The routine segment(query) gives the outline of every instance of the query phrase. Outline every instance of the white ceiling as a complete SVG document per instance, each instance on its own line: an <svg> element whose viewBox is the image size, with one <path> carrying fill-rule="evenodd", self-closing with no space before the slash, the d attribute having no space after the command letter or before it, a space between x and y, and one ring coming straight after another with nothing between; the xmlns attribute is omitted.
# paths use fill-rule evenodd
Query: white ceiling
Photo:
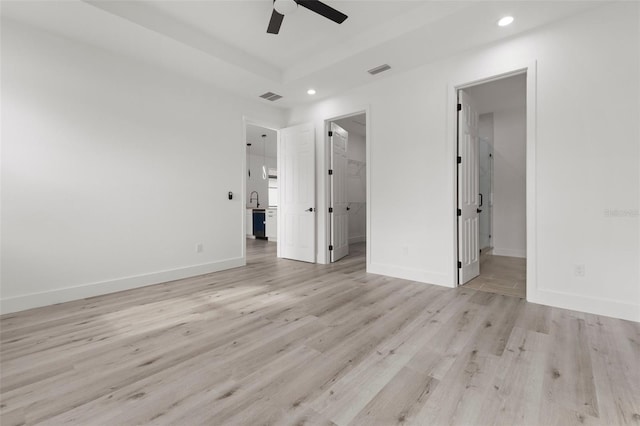
<svg viewBox="0 0 640 426"><path fill-rule="evenodd" d="M144 1L145 6L156 13L160 12L173 17L213 38L218 39L281 70L288 69L308 59L311 52L324 51L343 40L352 38L372 27L381 25L391 17L410 11L421 5L418 1L368 1L366 8L359 7L363 0L339 1L326 0L328 4L348 15L348 25L339 25L301 7L292 15L285 17L280 33L276 35L265 33L272 8L271 0L255 1L239 0L229 1Z"/></svg>
<svg viewBox="0 0 640 426"><path fill-rule="evenodd" d="M300 6L294 14L285 17L280 34L267 34L266 29L271 13L271 0L151 0L85 0L12 1L2 0L2 17L27 23L52 32L179 72L247 98L275 106L288 107L311 102L340 92L447 56L513 36L559 19L576 14L604 3L596 1L526 1L340 0L325 0L327 4L347 14L349 18L340 26ZM392 70L372 77L365 71L384 63L391 64ZM516 20L510 27L499 28L495 22L505 14L512 14ZM274 103L257 98L268 90L285 96ZM318 91L312 98L305 92L311 86Z"/></svg>

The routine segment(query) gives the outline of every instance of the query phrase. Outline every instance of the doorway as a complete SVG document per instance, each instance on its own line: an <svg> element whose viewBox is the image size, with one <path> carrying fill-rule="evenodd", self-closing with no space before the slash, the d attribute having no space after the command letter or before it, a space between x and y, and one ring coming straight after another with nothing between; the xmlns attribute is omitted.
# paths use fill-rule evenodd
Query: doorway
<svg viewBox="0 0 640 426"><path fill-rule="evenodd" d="M328 222L329 248L328 258L331 263L335 262L351 254L366 254L368 224L367 219L367 201L368 197L367 174L367 152L368 148L367 133L367 115L365 110L332 119L326 121L329 157L328 194L329 218Z"/></svg>
<svg viewBox="0 0 640 426"><path fill-rule="evenodd" d="M313 263L316 263L315 152L315 130L312 123L278 129L254 122L243 116L243 130L242 147L245 155L242 173L243 193L242 257L246 260L248 248L262 250L267 246L277 257Z"/></svg>
<svg viewBox="0 0 640 426"><path fill-rule="evenodd" d="M458 262L459 269L458 284L478 290L518 297L526 298L527 210L527 113L527 73L521 73L465 87L459 90L458 143Z"/></svg>
<svg viewBox="0 0 640 426"><path fill-rule="evenodd" d="M277 160L278 130L245 121L245 171L244 203L245 207L245 250L254 251L263 251L272 255L276 256L278 199L278 167Z"/></svg>

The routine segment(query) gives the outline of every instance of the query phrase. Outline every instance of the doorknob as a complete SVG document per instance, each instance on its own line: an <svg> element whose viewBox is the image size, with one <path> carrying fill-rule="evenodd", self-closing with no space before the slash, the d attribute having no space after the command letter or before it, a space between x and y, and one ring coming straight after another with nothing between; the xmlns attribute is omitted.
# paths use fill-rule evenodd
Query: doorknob
<svg viewBox="0 0 640 426"><path fill-rule="evenodd" d="M313 212L314 209L312 208L310 208L304 211L310 212Z"/></svg>
<svg viewBox="0 0 640 426"><path fill-rule="evenodd" d="M349 211L350 211L350 207L347 207L346 210Z"/></svg>
<svg viewBox="0 0 640 426"><path fill-rule="evenodd" d="M481 213L482 211L482 209L477 208L477 213Z"/></svg>

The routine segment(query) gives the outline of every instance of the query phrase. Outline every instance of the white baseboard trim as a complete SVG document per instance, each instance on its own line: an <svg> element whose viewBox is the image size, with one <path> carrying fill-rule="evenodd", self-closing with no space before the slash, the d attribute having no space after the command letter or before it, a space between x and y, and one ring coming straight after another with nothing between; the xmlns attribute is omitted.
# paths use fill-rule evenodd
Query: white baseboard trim
<svg viewBox="0 0 640 426"><path fill-rule="evenodd" d="M234 258L221 261L202 264L128 277L47 291L11 297L0 300L0 313L4 314L86 298L171 281L243 266L247 263L244 258Z"/></svg>
<svg viewBox="0 0 640 426"><path fill-rule="evenodd" d="M521 258L526 258L526 249L507 249L494 247L492 253L493 255L502 256L516 257Z"/></svg>
<svg viewBox="0 0 640 426"><path fill-rule="evenodd" d="M403 279L442 286L452 288L456 286L451 284L452 279L448 276L443 274L433 273L428 271L382 264L372 262L368 265L367 272L382 275Z"/></svg>
<svg viewBox="0 0 640 426"><path fill-rule="evenodd" d="M349 238L349 244L359 243L367 241L366 240L366 236L364 235L360 236L352 237Z"/></svg>
<svg viewBox="0 0 640 426"><path fill-rule="evenodd" d="M549 290L539 289L527 289L527 301L544 305L576 311L626 320L640 322L640 305L624 302L606 299L593 298L579 295Z"/></svg>

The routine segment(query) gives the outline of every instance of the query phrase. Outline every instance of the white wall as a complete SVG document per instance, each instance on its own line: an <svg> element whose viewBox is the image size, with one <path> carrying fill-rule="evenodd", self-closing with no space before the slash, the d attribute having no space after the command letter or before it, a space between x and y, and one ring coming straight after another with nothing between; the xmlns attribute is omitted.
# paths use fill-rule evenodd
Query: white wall
<svg viewBox="0 0 640 426"><path fill-rule="evenodd" d="M351 131L348 136L348 148L347 152L348 162L347 197L350 208L348 217L349 223L349 242L352 243L362 242L366 240L366 142L365 137Z"/></svg>
<svg viewBox="0 0 640 426"><path fill-rule="evenodd" d="M478 123L479 125L478 131L479 137L487 138L492 145L494 136L493 129L493 113L487 113L485 114L480 114Z"/></svg>
<svg viewBox="0 0 640 426"><path fill-rule="evenodd" d="M449 145L448 108L448 86L462 81L472 73L495 74L537 61L537 119L535 149L536 248L535 283L528 288L529 301L640 321L639 216L640 187L639 164L640 68L639 5L633 1L606 5L515 38L391 77L380 76L376 82L307 107L293 109L288 124L315 122L318 142L318 212L326 212L326 160L324 120L368 108L369 130L370 212L369 271L453 287L455 281L453 193L454 150ZM318 260L326 262L326 215L319 213ZM574 277L575 265L585 265L585 277ZM624 215L610 212L632 212Z"/></svg>
<svg viewBox="0 0 640 426"><path fill-rule="evenodd" d="M3 313L209 272L243 264L242 227L245 209L243 197L243 114L279 128L284 122L281 111L238 99L200 83L73 41L5 20L2 21L2 238L1 303ZM197 243L205 245L203 253L195 253ZM236 194L232 202L227 199L228 190Z"/></svg>
<svg viewBox="0 0 640 426"><path fill-rule="evenodd" d="M366 162L366 143L365 136L352 132L350 132L348 136L348 150L347 154L349 160L359 161L362 162Z"/></svg>
<svg viewBox="0 0 640 426"><path fill-rule="evenodd" d="M518 257L526 257L526 116L525 107L493 112L493 127L494 131L493 152L494 164L493 195L493 254L498 255Z"/></svg>

